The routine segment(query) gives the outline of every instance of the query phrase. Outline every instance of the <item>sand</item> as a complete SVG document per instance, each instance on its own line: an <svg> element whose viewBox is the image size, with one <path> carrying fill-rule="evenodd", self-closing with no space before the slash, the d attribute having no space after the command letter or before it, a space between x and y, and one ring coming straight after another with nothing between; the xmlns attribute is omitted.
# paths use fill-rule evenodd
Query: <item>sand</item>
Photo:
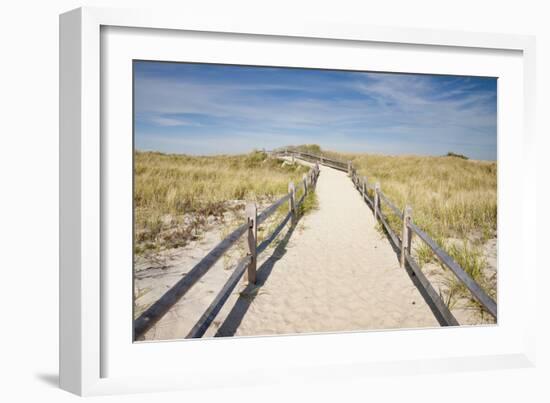
<svg viewBox="0 0 550 403"><path fill-rule="evenodd" d="M376 228L374 217L345 173L326 167L322 167L316 191L319 203L319 209L304 217L286 242L282 241L274 251L271 258L259 269L259 282L257 287L249 287L236 302L224 323L217 332L218 336L238 336L401 328L438 327L438 322L404 269L399 267L398 257L388 241Z"/></svg>
<svg viewBox="0 0 550 403"><path fill-rule="evenodd" d="M439 327L435 317L404 269L399 267L398 256L386 238L377 229L373 215L345 173L326 167L322 167L316 190L319 208L302 218L295 228L287 227L272 248L267 249L259 258L257 286L247 286L244 282L234 291L205 336L243 336L401 328ZM221 261L144 336L146 340L184 338L231 273L231 263ZM164 269L166 279L157 280L163 287L156 286L142 278L138 284L141 289L152 288L140 298L152 300L192 267L188 253L203 254L221 238L211 236L200 245L190 245L176 253L178 257L172 266Z"/></svg>

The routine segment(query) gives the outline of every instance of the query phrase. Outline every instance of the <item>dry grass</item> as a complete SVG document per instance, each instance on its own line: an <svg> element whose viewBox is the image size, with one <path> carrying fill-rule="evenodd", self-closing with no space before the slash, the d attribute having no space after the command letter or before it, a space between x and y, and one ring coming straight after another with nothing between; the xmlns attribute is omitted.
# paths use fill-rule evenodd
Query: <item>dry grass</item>
<svg viewBox="0 0 550 403"><path fill-rule="evenodd" d="M289 180L298 182L307 171L306 167L296 164L281 163L279 160L268 158L264 152L254 152L245 155L201 157L182 155L169 155L158 153L136 151L135 156L135 186L134 190L135 216L135 254L141 255L146 253L185 245L190 239L197 237L210 219L224 220L224 214L233 210L241 210L245 201L268 202L287 193Z"/></svg>
<svg viewBox="0 0 550 403"><path fill-rule="evenodd" d="M343 154L324 152L326 156L346 160L351 160L359 175L366 176L369 183L380 182L382 192L401 209L406 205L413 207L413 221L435 240L492 296L496 297L496 278L489 279L485 272L487 264L483 256L482 248L487 239L496 238L497 220L497 162L474 161L454 156L431 157L413 156L389 156L365 154ZM454 276L450 271L442 267L444 280L441 291L449 306L453 306L460 299L466 301L468 306L479 310L479 304L472 299L468 291ZM416 242L415 254L420 264L437 263L435 257L429 248L423 242ZM402 221L383 203L383 210L393 230L401 235Z"/></svg>
<svg viewBox="0 0 550 403"><path fill-rule="evenodd" d="M380 182L382 192L401 208L407 204L413 207L413 220L434 238L479 238L486 240L495 235L497 218L497 180L496 176L497 166L495 162L470 161L455 157L435 157L363 155L359 156L349 156L360 175L367 176L370 183Z"/></svg>

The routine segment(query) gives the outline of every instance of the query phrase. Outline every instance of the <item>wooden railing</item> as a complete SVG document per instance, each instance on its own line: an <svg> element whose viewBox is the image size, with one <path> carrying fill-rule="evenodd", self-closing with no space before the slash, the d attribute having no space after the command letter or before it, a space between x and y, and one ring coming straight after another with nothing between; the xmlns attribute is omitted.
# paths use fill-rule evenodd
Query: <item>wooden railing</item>
<svg viewBox="0 0 550 403"><path fill-rule="evenodd" d="M315 155L310 153L290 150L286 150L278 151L273 151L269 153L273 156L297 158L305 160L311 162L321 163L323 165L327 166L343 171L348 172L349 168L348 162L345 162L334 159L328 157Z"/></svg>
<svg viewBox="0 0 550 403"><path fill-rule="evenodd" d="M191 338L202 337L225 303L245 272L249 283L256 283L257 256L265 250L289 221L295 224L298 218L298 209L303 202L308 192L314 191L320 171L316 163L303 178L299 187L303 189L300 199L296 201L296 189L294 183L290 181L287 194L275 202L258 215L256 203L249 203L246 207L246 221L224 239L205 256L181 279L134 321L134 340L138 340L149 329L208 272L225 252L227 252L246 232L248 239L248 255L238 262L233 272L213 301L186 337ZM289 206L289 211L277 226L271 235L258 245L257 240L257 227L262 223L282 206L286 201Z"/></svg>
<svg viewBox="0 0 550 403"><path fill-rule="evenodd" d="M497 304L463 268L428 235L413 222L411 206L406 206L401 210L382 192L380 183L369 184L367 177L360 177L351 161L340 161L313 154L288 150L275 152L276 155L294 156L296 158L303 158L342 170L347 172L363 199L372 210L376 219L381 222L392 242L399 251L400 265L413 273L423 288L441 324L448 326L455 326L459 324L439 295L422 272L420 267L411 254L411 243L413 234L417 235L423 242L427 244L441 263L450 269L460 282L465 285L471 294L493 318L497 319ZM390 211L402 221L401 237L396 234L389 224L387 218L382 211L382 203L389 207ZM370 190L373 196L368 196Z"/></svg>

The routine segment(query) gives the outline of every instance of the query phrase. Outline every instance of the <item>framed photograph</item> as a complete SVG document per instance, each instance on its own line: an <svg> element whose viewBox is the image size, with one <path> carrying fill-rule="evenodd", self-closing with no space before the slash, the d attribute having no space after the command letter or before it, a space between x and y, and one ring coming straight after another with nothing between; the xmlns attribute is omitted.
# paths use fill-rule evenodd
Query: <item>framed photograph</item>
<svg viewBox="0 0 550 403"><path fill-rule="evenodd" d="M533 359L534 254L525 234L532 233L530 180L535 165L527 158L532 147L531 119L534 88L534 39L525 36L349 26L325 23L295 26L267 21L210 21L147 11L83 8L60 16L60 246L60 380L62 388L83 395L256 384L294 379L332 379L381 373L394 374L530 366ZM253 350L262 360L247 359Z"/></svg>

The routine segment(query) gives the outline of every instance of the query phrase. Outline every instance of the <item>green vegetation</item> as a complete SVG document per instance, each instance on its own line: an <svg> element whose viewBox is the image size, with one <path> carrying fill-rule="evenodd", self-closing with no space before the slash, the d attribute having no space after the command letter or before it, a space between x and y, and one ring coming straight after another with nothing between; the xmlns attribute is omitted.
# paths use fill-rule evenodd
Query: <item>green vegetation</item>
<svg viewBox="0 0 550 403"><path fill-rule="evenodd" d="M148 252L182 246L198 235L205 226L209 217L217 217L222 219L225 212L243 209L244 201L269 202L287 193L289 181L299 182L308 169L300 164L283 163L279 160L268 158L267 154L257 151L244 155L231 156L227 155L202 157L182 155L170 155L153 152L143 152L135 151L135 179L134 198L135 208L135 253L139 255Z"/></svg>
<svg viewBox="0 0 550 403"><path fill-rule="evenodd" d="M446 156L449 157L454 157L463 159L468 160L468 157L464 156L466 155L459 154L452 152L448 152Z"/></svg>
<svg viewBox="0 0 550 403"><path fill-rule="evenodd" d="M302 217L318 208L318 201L317 196L315 192L311 191L305 197L302 203L298 208L298 217Z"/></svg>

